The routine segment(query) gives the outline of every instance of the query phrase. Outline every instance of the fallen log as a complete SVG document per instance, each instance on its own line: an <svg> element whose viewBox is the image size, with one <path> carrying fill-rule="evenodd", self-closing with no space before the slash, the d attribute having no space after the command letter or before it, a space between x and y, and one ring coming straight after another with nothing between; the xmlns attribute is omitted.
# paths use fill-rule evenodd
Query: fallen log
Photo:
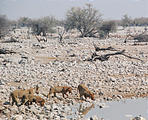
<svg viewBox="0 0 148 120"><path fill-rule="evenodd" d="M138 35L134 35L128 34L124 41L124 43L126 43L128 38L128 37L132 37L134 41L135 39L136 41L134 42L148 42L148 35L145 33L147 33L147 29L145 29L145 31Z"/></svg>
<svg viewBox="0 0 148 120"><path fill-rule="evenodd" d="M93 56L92 59L92 61L96 61L97 59L101 61L105 61L109 59L111 55L112 56L115 55L119 55L125 52L125 50L124 50L117 52L103 55L100 56L96 55L98 56Z"/></svg>
<svg viewBox="0 0 148 120"><path fill-rule="evenodd" d="M108 50L113 51L117 51L117 50L110 46L111 47L103 48L97 47L94 43L93 45L95 49L95 51L103 51Z"/></svg>
<svg viewBox="0 0 148 120"><path fill-rule="evenodd" d="M138 58L137 58L130 56L123 54L122 55L131 59L135 59L140 61L143 62L144 62L144 61Z"/></svg>
<svg viewBox="0 0 148 120"><path fill-rule="evenodd" d="M111 56L118 55L122 55L131 59L135 59L140 61L143 62L144 62L144 61L138 58L137 58L124 54L125 50L121 50L123 51L120 51L113 53L102 55L97 55L96 52L93 53L91 57L92 58L89 58L83 61L92 61L90 62L94 61L99 60L103 62L103 61L107 61L110 57Z"/></svg>
<svg viewBox="0 0 148 120"><path fill-rule="evenodd" d="M139 36L135 36L134 39L134 40L138 40L135 42L148 42L148 35L137 35Z"/></svg>

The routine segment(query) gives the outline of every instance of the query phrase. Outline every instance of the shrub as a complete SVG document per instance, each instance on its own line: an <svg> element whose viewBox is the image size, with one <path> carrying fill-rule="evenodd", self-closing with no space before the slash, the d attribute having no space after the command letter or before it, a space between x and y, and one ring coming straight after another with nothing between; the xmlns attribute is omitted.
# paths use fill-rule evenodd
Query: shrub
<svg viewBox="0 0 148 120"><path fill-rule="evenodd" d="M124 27L126 27L131 26L132 22L133 22L131 18L127 15L124 15L121 21L121 25Z"/></svg>
<svg viewBox="0 0 148 120"><path fill-rule="evenodd" d="M140 17L142 18L136 18L133 20L133 24L136 26L148 26L148 18Z"/></svg>
<svg viewBox="0 0 148 120"><path fill-rule="evenodd" d="M4 36L8 33L9 25L9 21L6 17L5 15L0 15L0 38Z"/></svg>
<svg viewBox="0 0 148 120"><path fill-rule="evenodd" d="M114 21L106 21L104 22L103 22L99 30L100 37L103 38L107 37L108 36L110 32L112 32L116 31L117 27L116 22Z"/></svg>
<svg viewBox="0 0 148 120"><path fill-rule="evenodd" d="M30 27L31 26L31 22L32 22L30 18L26 17L20 17L18 21L16 22L18 22L18 26L21 27Z"/></svg>
<svg viewBox="0 0 148 120"><path fill-rule="evenodd" d="M97 10L93 8L90 4L87 4L86 7L82 8L78 7L74 7L70 9L67 13L66 23L65 26L66 30L72 29L76 29L81 33L81 37L94 37L97 32L98 29L101 21L102 21L101 17L101 13L100 15Z"/></svg>
<svg viewBox="0 0 148 120"><path fill-rule="evenodd" d="M32 23L32 25L31 25L33 33L38 34L36 35L41 35L42 32L43 36L47 36L46 35L49 31L49 33L53 33L56 31L52 28L56 26L56 24L57 20L53 17L45 17L37 20L33 20Z"/></svg>

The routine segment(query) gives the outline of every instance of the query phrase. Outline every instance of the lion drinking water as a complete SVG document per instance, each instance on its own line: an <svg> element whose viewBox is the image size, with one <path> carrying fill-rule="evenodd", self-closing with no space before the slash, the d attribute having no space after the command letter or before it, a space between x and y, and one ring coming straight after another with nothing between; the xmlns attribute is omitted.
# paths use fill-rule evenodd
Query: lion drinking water
<svg viewBox="0 0 148 120"><path fill-rule="evenodd" d="M81 99L83 95L84 96L86 100L88 96L90 98L93 100L94 100L94 95L84 84L80 84L78 85L78 89L80 96Z"/></svg>

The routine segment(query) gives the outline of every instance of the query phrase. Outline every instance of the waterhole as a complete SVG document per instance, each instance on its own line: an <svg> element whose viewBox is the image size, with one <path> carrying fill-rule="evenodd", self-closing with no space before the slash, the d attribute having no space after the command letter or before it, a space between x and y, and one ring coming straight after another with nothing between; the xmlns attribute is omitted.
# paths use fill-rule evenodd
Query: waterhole
<svg viewBox="0 0 148 120"><path fill-rule="evenodd" d="M102 107L96 103L97 104L91 104L84 109L80 110L82 106L82 104L78 104L77 107L73 108L73 110L78 111L79 111L79 113L83 114L83 118L86 119L91 117L96 116L99 118L104 118L104 120L130 120L130 119L140 115L146 119L147 120L148 120L148 98L140 98L136 99L129 99L118 101L112 101L100 103L98 104L104 104L104 106Z"/></svg>

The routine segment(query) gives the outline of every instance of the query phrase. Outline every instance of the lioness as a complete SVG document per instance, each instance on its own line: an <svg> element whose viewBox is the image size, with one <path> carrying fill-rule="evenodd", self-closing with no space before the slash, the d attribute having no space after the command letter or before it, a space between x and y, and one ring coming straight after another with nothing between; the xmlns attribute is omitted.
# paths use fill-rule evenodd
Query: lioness
<svg viewBox="0 0 148 120"><path fill-rule="evenodd" d="M31 94L25 94L24 96L23 94L22 101L21 105L25 105L23 104L27 105L25 104L29 105L33 103L31 102L35 102L36 104L40 104L40 106L44 106L45 100L39 96L38 96Z"/></svg>
<svg viewBox="0 0 148 120"><path fill-rule="evenodd" d="M47 96L49 98L52 93L54 94L54 97L56 97L56 93L62 93L62 94L65 99L64 95L66 95L68 98L68 96L67 92L72 93L72 88L67 86L54 86L56 87L51 87L49 92Z"/></svg>
<svg viewBox="0 0 148 120"><path fill-rule="evenodd" d="M90 98L93 100L94 100L94 95L84 84L80 84L79 86L78 84L78 89L80 96L81 99L83 95L84 96L86 100L88 96Z"/></svg>
<svg viewBox="0 0 148 120"><path fill-rule="evenodd" d="M14 91L10 93L9 100L10 102L12 98L12 105L14 105L14 102L18 107L18 99L22 99L23 95L28 94L32 94L36 93L39 94L39 89L38 84L35 88L25 89L27 90L19 89Z"/></svg>

